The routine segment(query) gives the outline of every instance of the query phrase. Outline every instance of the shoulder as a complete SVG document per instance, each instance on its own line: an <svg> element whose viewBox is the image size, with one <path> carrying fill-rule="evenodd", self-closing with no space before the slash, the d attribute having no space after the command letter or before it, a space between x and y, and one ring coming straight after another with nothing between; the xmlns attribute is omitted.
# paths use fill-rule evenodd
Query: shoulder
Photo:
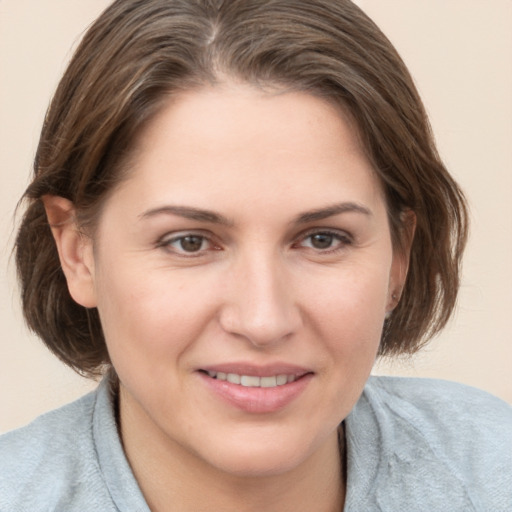
<svg viewBox="0 0 512 512"><path fill-rule="evenodd" d="M372 377L368 382L361 398L354 410L352 429L368 428L378 432L372 439L365 438L366 442L378 442L380 453L373 456L385 464L390 477L410 484L412 502L437 503L437 499L453 498L454 510L508 510L512 505L512 448L512 407L499 399L483 391L463 385L440 380L385 377ZM462 504L458 509L455 503Z"/></svg>
<svg viewBox="0 0 512 512"><path fill-rule="evenodd" d="M92 425L96 396L94 391L77 401L49 413L43 415L27 426L7 433L0 436L0 511L14 510L18 511L59 510L76 510L74 503L84 503L84 500L92 499L92 505L96 500L101 482L92 436ZM87 485L82 485L84 478L88 480Z"/></svg>
<svg viewBox="0 0 512 512"><path fill-rule="evenodd" d="M462 384L442 380L415 378L387 377L371 377L364 392L370 402L383 405L392 413L417 426L419 431L439 442L443 436L458 435L471 432L475 436L474 441L485 442L487 448L494 444L502 445L503 440L512 437L512 406L487 392Z"/></svg>

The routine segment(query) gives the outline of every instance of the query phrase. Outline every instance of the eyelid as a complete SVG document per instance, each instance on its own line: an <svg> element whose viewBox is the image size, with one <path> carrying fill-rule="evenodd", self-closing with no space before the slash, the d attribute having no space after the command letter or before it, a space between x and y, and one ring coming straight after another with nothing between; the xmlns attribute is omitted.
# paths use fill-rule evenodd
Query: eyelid
<svg viewBox="0 0 512 512"><path fill-rule="evenodd" d="M217 243L211 233L200 230L184 230L182 231L167 233L159 238L156 243L156 247L161 248L180 257L197 257L202 256L206 253L213 250L220 250L220 244ZM206 249L201 249L195 252L180 251L172 247L171 244L190 236L195 236L204 239L210 246Z"/></svg>
<svg viewBox="0 0 512 512"><path fill-rule="evenodd" d="M292 244L294 246L298 246L302 242L308 238L314 235L319 234L329 235L335 237L342 245L342 247L336 247L323 250L317 249L318 253L331 253L344 248L345 246L350 245L354 243L354 238L348 231L344 230L329 228L323 228L319 227L309 229L303 232L297 237L297 241Z"/></svg>
<svg viewBox="0 0 512 512"><path fill-rule="evenodd" d="M300 233L297 237L298 239L302 239L315 234L327 234L342 238L346 238L350 240L354 239L353 235L348 231L344 229L335 228L327 227L313 227L315 228L310 228Z"/></svg>
<svg viewBox="0 0 512 512"><path fill-rule="evenodd" d="M217 241L215 236L210 232L197 229L186 230L173 232L169 232L158 238L155 244L156 247L161 248L180 257L190 258L204 256L207 252L222 250L221 244ZM332 236L339 242L338 245L331 248L323 249L308 248L321 254L335 253L354 243L354 237L348 231L335 228L330 228L314 227L306 230L300 233L292 244L292 248L300 248L302 243L309 237L319 234ZM190 252L172 247L172 244L189 236L196 236L201 238L208 243L208 248Z"/></svg>

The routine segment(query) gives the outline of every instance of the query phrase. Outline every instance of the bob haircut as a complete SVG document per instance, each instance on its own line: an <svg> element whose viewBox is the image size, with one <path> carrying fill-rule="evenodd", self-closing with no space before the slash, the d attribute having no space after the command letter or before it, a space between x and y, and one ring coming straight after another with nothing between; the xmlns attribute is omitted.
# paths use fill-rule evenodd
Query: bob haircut
<svg viewBox="0 0 512 512"><path fill-rule="evenodd" d="M15 251L26 323L61 360L83 375L100 375L111 366L97 310L81 307L70 297L41 198L47 194L61 196L74 203L78 226L91 236L105 198L126 175L135 137L174 93L222 82L226 77L264 88L307 92L339 105L355 122L362 145L381 183L386 198L391 234L395 250L403 250L412 230L406 226L412 209L417 219L411 251L409 271L400 302L384 326L378 354L389 356L415 352L447 323L454 307L459 286L460 260L467 238L467 211L463 194L438 157L424 107L404 63L383 33L356 5L346 0L116 0L86 32L57 89L46 116L34 164L34 177L23 198L28 202L17 237Z"/></svg>

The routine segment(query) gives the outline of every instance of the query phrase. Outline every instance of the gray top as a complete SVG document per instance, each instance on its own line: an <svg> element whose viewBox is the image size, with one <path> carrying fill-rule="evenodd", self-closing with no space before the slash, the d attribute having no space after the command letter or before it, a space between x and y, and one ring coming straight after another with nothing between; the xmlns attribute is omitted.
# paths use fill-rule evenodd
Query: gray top
<svg viewBox="0 0 512 512"><path fill-rule="evenodd" d="M421 511L469 511L512 512L512 407L484 392L461 385L438 380L380 377L371 377L362 396L345 422L347 445L348 484L345 511L355 512L370 511L408 512ZM26 427L0 436L0 512L115 512L150 512L125 457L117 431L109 388L104 380L96 391L71 404L42 416Z"/></svg>

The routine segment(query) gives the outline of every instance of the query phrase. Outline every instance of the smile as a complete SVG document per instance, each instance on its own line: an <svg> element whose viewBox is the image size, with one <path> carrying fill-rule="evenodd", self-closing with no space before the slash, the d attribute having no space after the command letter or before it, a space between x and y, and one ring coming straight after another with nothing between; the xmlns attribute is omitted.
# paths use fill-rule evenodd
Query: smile
<svg viewBox="0 0 512 512"><path fill-rule="evenodd" d="M283 374L271 376L266 376L262 377L250 375L242 375L234 373L229 373L209 371L207 372L209 377L234 384L240 385L244 387L252 387L271 388L284 385L295 381L297 377L293 374L287 375L288 374Z"/></svg>
<svg viewBox="0 0 512 512"><path fill-rule="evenodd" d="M260 367L244 364L231 363L198 370L196 373L209 391L215 396L221 399L224 403L241 411L252 414L262 414L280 412L303 394L315 377L315 373L309 370L292 365L284 364L269 365L264 367Z"/></svg>

